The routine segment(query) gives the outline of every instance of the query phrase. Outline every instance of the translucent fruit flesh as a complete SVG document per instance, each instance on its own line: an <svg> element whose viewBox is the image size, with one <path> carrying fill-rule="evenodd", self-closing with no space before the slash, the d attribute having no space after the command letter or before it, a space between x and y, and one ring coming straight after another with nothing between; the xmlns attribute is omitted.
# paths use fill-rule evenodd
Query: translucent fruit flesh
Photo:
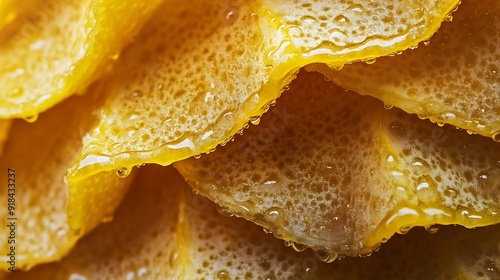
<svg viewBox="0 0 500 280"><path fill-rule="evenodd" d="M429 46L421 45L415 50L407 51L396 57L382 57L370 66L365 63L356 63L346 66L339 72L324 66L315 66L310 68L321 72L341 86L365 95L371 95L382 100L386 103L439 123L448 123L488 137L493 137L495 141L500 142L500 47L500 2L493 0L480 2L474 1L463 1L458 11L454 13L453 22L444 24L437 34L430 41Z"/></svg>
<svg viewBox="0 0 500 280"><path fill-rule="evenodd" d="M380 101L346 92L323 79L321 75L312 73L301 73L293 83L290 92L279 99L277 105L262 117L259 126L246 131L242 137L211 154L178 162L174 164L196 191L226 208L229 212L249 219L273 232L279 238L292 241L335 254L356 255L367 254L397 232L405 232L414 226L429 226L433 224L460 224L471 228L500 222L500 187L499 183L500 145L482 136L472 136L449 127L442 128L396 110L386 110Z"/></svg>
<svg viewBox="0 0 500 280"><path fill-rule="evenodd" d="M486 277L498 277L500 257L498 226L469 231L459 227L443 228L432 236L426 232L413 230L405 236L399 236L368 258L347 259L329 264L320 261L322 254L307 251L300 253L284 246L283 242L265 234L259 227L239 218L222 216L217 211L214 204L202 197L192 194L180 175L172 169L148 165L140 169L131 189L118 210L115 218L111 223L103 225L80 241L72 252L62 262L39 266L28 272L19 272L6 275L2 279L38 279L42 280L85 279L233 279L239 277L245 279L380 279L458 279L469 277L473 279L482 274Z"/></svg>
<svg viewBox="0 0 500 280"><path fill-rule="evenodd" d="M16 266L18 270L28 269L37 264L57 260L66 254L83 234L89 231L104 220L110 218L123 196L129 181L117 177L114 172L97 174L78 184L70 184L68 193L68 186L64 181L69 166L81 152L81 140L84 135L95 123L97 116L92 109L102 104L102 98L90 93L84 97L75 96L58 105L48 112L42 114L37 122L33 124L20 120L13 121L4 145L4 151L0 156L0 168L5 171L0 174L0 181L7 182L7 168L15 169L16 175L15 211L12 216L17 218L16 237ZM6 270L9 265L6 261L9 246L1 245L0 250L0 270ZM0 218L5 221L7 217L11 217L7 207L1 207ZM0 238L6 241L10 233L6 230L0 230ZM0 200L7 201L8 191L0 193ZM111 192L105 187L112 188Z"/></svg>
<svg viewBox="0 0 500 280"><path fill-rule="evenodd" d="M458 1L395 1L389 6L384 0L371 3L360 1L354 5L324 1L298 1L292 5L281 1L199 1L172 4L169 0L154 14L141 35L122 55L122 62L107 91L109 96L101 121L85 146L82 155L70 171L69 180L78 180L95 173L123 167L128 169L146 163L156 163L164 165L214 149L218 144L226 142L251 119L255 119L264 113L302 66L316 61L339 67L348 62L385 55L405 49L429 37L436 31L444 17L456 6ZM354 31L349 21L356 26Z"/></svg>
<svg viewBox="0 0 500 280"><path fill-rule="evenodd" d="M77 91L82 92L97 77L103 74L107 69L106 64L116 58L122 49L137 32L154 9L159 4L160 0L125 3L121 1L104 1L100 0L68 1L25 0L5 8L4 13L21 15L14 19L0 34L0 97L0 118L23 117L34 121L36 116Z"/></svg>

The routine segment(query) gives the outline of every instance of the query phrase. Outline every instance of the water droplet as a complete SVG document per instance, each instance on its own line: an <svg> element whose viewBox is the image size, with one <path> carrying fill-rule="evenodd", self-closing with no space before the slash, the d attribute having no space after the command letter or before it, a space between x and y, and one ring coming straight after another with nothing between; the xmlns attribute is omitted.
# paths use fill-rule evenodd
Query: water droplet
<svg viewBox="0 0 500 280"><path fill-rule="evenodd" d="M126 178L129 174L130 173L129 170L125 167L121 167L123 168L118 168L116 171L117 176L120 178Z"/></svg>
<svg viewBox="0 0 500 280"><path fill-rule="evenodd" d="M179 257L179 253L176 251L172 251L169 256L168 261L170 266L173 267L174 267Z"/></svg>
<svg viewBox="0 0 500 280"><path fill-rule="evenodd" d="M250 118L250 123L252 123L254 125L258 125L260 122L260 116L254 116Z"/></svg>
<svg viewBox="0 0 500 280"><path fill-rule="evenodd" d="M388 110L389 110L393 108L393 105L392 104L384 103L384 108Z"/></svg>
<svg viewBox="0 0 500 280"><path fill-rule="evenodd" d="M271 234L272 232L272 231L266 228L263 228L264 233L267 234Z"/></svg>
<svg viewBox="0 0 500 280"><path fill-rule="evenodd" d="M419 157L415 157L412 161L412 165L415 171L416 172L420 175L427 175L430 173L431 169L431 167L429 163L423 159Z"/></svg>
<svg viewBox="0 0 500 280"><path fill-rule="evenodd" d="M314 252L314 254L315 258L321 261L326 263L330 263L337 259L338 255L334 253L329 253L325 251L321 250L318 250Z"/></svg>
<svg viewBox="0 0 500 280"><path fill-rule="evenodd" d="M492 139L496 142L500 142L500 132L495 132L497 133L493 134Z"/></svg>
<svg viewBox="0 0 500 280"><path fill-rule="evenodd" d="M444 21L448 22L452 22L453 20L453 15L450 13L446 15L444 19Z"/></svg>
<svg viewBox="0 0 500 280"><path fill-rule="evenodd" d="M376 62L376 58L372 58L364 60L365 63L369 65L374 64Z"/></svg>
<svg viewBox="0 0 500 280"><path fill-rule="evenodd" d="M217 279L220 280L229 280L231 279L229 274L230 273L225 270L221 270L217 272Z"/></svg>
<svg viewBox="0 0 500 280"><path fill-rule="evenodd" d="M197 154L195 155L194 156L195 159L200 159L201 158L201 154Z"/></svg>
<svg viewBox="0 0 500 280"><path fill-rule="evenodd" d="M452 188L448 188L444 191L444 195L449 198L456 198L458 194L456 190Z"/></svg>
<svg viewBox="0 0 500 280"><path fill-rule="evenodd" d="M425 181L420 181L418 186L417 187L417 191L422 191L420 190L428 189L429 187L429 183Z"/></svg>
<svg viewBox="0 0 500 280"><path fill-rule="evenodd" d="M408 233L411 228L410 226L402 226L398 231L399 234L404 234Z"/></svg>
<svg viewBox="0 0 500 280"><path fill-rule="evenodd" d="M270 222L277 225L282 224L285 218L285 215L283 209L276 207L271 207L265 211L265 219Z"/></svg>
<svg viewBox="0 0 500 280"><path fill-rule="evenodd" d="M217 210L220 214L225 216L230 217L234 216L234 212L228 207L219 205L217 203L216 209L217 207Z"/></svg>
<svg viewBox="0 0 500 280"><path fill-rule="evenodd" d="M440 118L445 121L455 120L456 118L456 114L455 114L451 112L445 112L440 115Z"/></svg>
<svg viewBox="0 0 500 280"><path fill-rule="evenodd" d="M429 40L424 40L423 43L425 46L429 46L430 44L430 40L428 39Z"/></svg>
<svg viewBox="0 0 500 280"><path fill-rule="evenodd" d="M33 115L24 117L24 120L29 123L34 123L38 118L38 114Z"/></svg>
<svg viewBox="0 0 500 280"><path fill-rule="evenodd" d="M475 132L467 129L466 132L470 135L472 135L477 134Z"/></svg>
<svg viewBox="0 0 500 280"><path fill-rule="evenodd" d="M305 251L308 247L306 245L294 242L294 241L289 240L285 240L284 243L286 247L292 247L295 251L300 252L301 252Z"/></svg>
<svg viewBox="0 0 500 280"><path fill-rule="evenodd" d="M433 224L431 225L425 226L425 230L429 233L431 234L435 234L439 229L438 225Z"/></svg>
<svg viewBox="0 0 500 280"><path fill-rule="evenodd" d="M373 253L373 251L372 251L362 254L357 255L362 258L370 257Z"/></svg>

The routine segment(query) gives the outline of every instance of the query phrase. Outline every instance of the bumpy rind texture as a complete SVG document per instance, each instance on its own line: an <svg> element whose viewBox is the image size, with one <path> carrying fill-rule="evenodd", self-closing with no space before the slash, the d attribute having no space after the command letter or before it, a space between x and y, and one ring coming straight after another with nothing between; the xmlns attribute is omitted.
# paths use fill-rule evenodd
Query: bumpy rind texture
<svg viewBox="0 0 500 280"><path fill-rule="evenodd" d="M193 194L180 176L173 169L154 166L145 166L140 169L131 189L112 222L101 227L83 239L68 256L60 262L36 267L32 271L0 274L0 279L10 280L31 279L49 280L76 279L294 279L302 280L315 279L450 279L465 277L473 279L485 279L499 277L500 257L498 226L474 230L467 230L458 227L442 228L433 235L421 230L399 236L368 258L362 259L347 259L329 264L322 262L324 254L308 251L298 253L285 246L282 241L264 233L259 227L239 218L222 216L218 213L214 204L201 196Z"/></svg>
<svg viewBox="0 0 500 280"><path fill-rule="evenodd" d="M76 92L83 92L90 83L108 70L109 63L118 57L123 47L129 43L155 8L160 4L160 0L134 2L95 0L76 1L72 0L24 0L4 8L13 17L0 33L0 97L0 118L24 118L30 121L35 121L38 114L55 105Z"/></svg>
<svg viewBox="0 0 500 280"><path fill-rule="evenodd" d="M381 1L374 3L359 2L357 6L351 6L343 2L319 1L297 1L292 3L277 1L222 1L210 2L200 1L177 4L167 0L147 25L139 38L122 56L123 63L107 91L109 96L101 121L85 144L83 154L71 170L69 178L77 180L94 173L120 168L128 168L145 163L156 163L164 165L214 149L218 144L226 142L251 119L255 119L264 113L302 66L315 62L322 62L339 67L345 63L385 55L405 49L429 37L436 31L445 15L453 9L458 1L435 1L425 2L397 1L391 5ZM355 33L348 21L359 27ZM345 36L336 36L343 32Z"/></svg>
<svg viewBox="0 0 500 280"><path fill-rule="evenodd" d="M407 112L417 114L422 118L427 118L439 124L449 123L473 133L477 133L491 138L500 143L500 47L500 2L493 0L478 2L469 0L462 3L459 9L448 18L452 23L444 23L441 29L428 41L419 45L417 49L407 51L398 56L381 58L369 63L357 63L347 65L339 71L322 66L313 66L308 69L320 71L341 86L365 95L371 95L382 100L388 105L401 108Z"/></svg>
<svg viewBox="0 0 500 280"><path fill-rule="evenodd" d="M434 224L461 224L468 227L482 226L499 222L500 176L500 145L486 138L447 127L442 128L395 109L387 111L379 100L344 91L316 73L301 73L292 84L291 88L261 120L259 126L250 128L236 141L218 149L215 153L174 163L192 186L201 194L222 205L227 211L251 220L263 226L280 238L334 254L361 255L369 253L397 232L404 233L414 226L430 226Z"/></svg>

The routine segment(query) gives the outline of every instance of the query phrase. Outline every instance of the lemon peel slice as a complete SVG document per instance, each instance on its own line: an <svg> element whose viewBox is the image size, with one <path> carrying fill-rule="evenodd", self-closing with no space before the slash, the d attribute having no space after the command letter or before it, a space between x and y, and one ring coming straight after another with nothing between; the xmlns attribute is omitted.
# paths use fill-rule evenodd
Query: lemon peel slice
<svg viewBox="0 0 500 280"><path fill-rule="evenodd" d="M100 123L89 139L80 158L70 171L70 178L77 180L96 173L124 167L128 169L146 163L157 163L163 165L212 150L219 144L229 141L250 119L256 122L282 90L294 77L299 68L309 63L320 62L340 66L348 62L389 54L409 47L431 36L439 26L443 18L456 6L458 1L396 1L389 5L383 1L372 5L361 0L356 7L330 1L302 2L293 3L278 1L229 1L178 3L174 5L167 0L153 17L134 44L129 47L122 57L122 62L108 90L109 97ZM345 36L339 37L330 32L331 28L344 32ZM352 22L357 33L345 21ZM336 22L338 16L346 19ZM402 22L393 26L392 22ZM302 33L296 33L301 27ZM313 24L312 17L317 17Z"/></svg>
<svg viewBox="0 0 500 280"><path fill-rule="evenodd" d="M160 2L160 0L125 3L118 1L88 0L83 1L31 1L25 5L34 11L9 24L9 32L0 33L0 81L2 87L0 91L0 118L22 117L34 121L37 115L76 92L83 92L88 85L107 70L106 64L117 58L122 49L140 29L142 25Z"/></svg>
<svg viewBox="0 0 500 280"><path fill-rule="evenodd" d="M226 208L231 212L263 226L274 233L277 237L331 253L354 256L368 254L397 232L404 233L414 226L429 226L433 224L459 224L469 227L483 226L499 222L500 177L500 146L484 137L467 135L450 127L440 128L397 110L385 110L379 100L348 93L326 81L319 74L303 73L292 84L291 90L263 117L259 126L248 130L242 138L221 148L215 153L196 159L188 159L174 164L196 191Z"/></svg>
<svg viewBox="0 0 500 280"><path fill-rule="evenodd" d="M499 33L500 27L500 5L498 1L491 0L483 3L472 1L463 1L462 6L454 15L452 23L446 23L432 39L429 46L420 46L415 50L405 52L399 56L379 58L372 66L361 63L348 64L340 71L331 70L324 66L316 66L308 68L323 73L339 85L362 94L372 95L391 105L401 108L407 112L419 114L421 118L427 118L434 122L451 124L475 133L490 137L499 143L500 139L500 57L500 37Z"/></svg>
<svg viewBox="0 0 500 280"><path fill-rule="evenodd" d="M24 270L41 263L58 260L67 253L81 236L112 215L113 208L118 204L130 181L119 178L114 174L99 173L78 184L70 184L70 193L64 179L70 165L80 153L82 144L81 140L84 135L95 123L97 115L92 106L99 108L103 100L96 94L89 93L85 96L74 96L40 116L38 122L32 124L21 120L14 120L6 141L0 163L0 167L5 171L0 174L0 180L7 182L7 168L15 169L16 179L15 208L13 215L16 219L16 270ZM10 246L1 245L0 250L0 270L6 270L9 266L7 260ZM1 207L0 218L5 221L7 217L11 217L7 207ZM2 229L0 237L6 241L10 232ZM8 192L0 193L1 201L7 201ZM105 188L112 186L112 190Z"/></svg>
<svg viewBox="0 0 500 280"><path fill-rule="evenodd" d="M136 277L153 279L233 279L238 276L253 279L265 278L270 279L373 279L377 276L386 279L437 279L444 274L454 278L480 272L494 276L488 268L497 267L500 260L498 226L469 231L457 227L440 229L436 234L431 235L424 231L412 231L406 235L396 237L378 252L365 259L349 259L329 264L320 261L322 255L307 251L298 253L284 246L283 242L265 233L257 226L239 218L222 216L218 213L214 204L205 198L193 194L179 174L172 169L149 165L140 169L132 187L112 222L101 226L80 241L69 255L59 262L35 267L32 271L6 275L4 279L49 279L53 280L79 278L94 279L121 279Z"/></svg>

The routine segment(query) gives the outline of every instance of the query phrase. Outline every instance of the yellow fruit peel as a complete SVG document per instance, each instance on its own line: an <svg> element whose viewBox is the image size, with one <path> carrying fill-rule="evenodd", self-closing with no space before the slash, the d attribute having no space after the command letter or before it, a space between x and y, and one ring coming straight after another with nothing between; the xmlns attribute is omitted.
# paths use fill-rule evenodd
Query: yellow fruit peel
<svg viewBox="0 0 500 280"><path fill-rule="evenodd" d="M308 251L299 253L285 246L282 241L264 233L261 228L242 219L220 215L212 202L191 192L181 176L171 168L148 165L140 169L130 191L118 210L115 218L111 223L103 225L81 240L70 254L60 262L39 266L28 272L19 272L6 275L1 279L42 279L58 280L75 278L98 279L122 279L135 277L153 279L233 279L237 277L281 279L372 279L377 276L386 279L438 279L443 276L456 278L483 273L487 276L494 278L500 259L498 226L469 231L458 227L442 228L433 236L424 231L412 231L406 235L398 236L379 251L367 259L348 259L328 264L321 261L325 254Z"/></svg>
<svg viewBox="0 0 500 280"><path fill-rule="evenodd" d="M308 68L321 72L341 86L365 95L371 95L382 100L389 105L398 107L409 113L416 113L422 118L427 118L434 122L451 124L466 130L492 138L500 143L500 51L499 47L500 13L500 2L493 0L480 3L473 1L463 1L459 10L454 14L452 23L445 23L436 35L415 50L407 51L398 56L381 58L371 65L364 63L356 63L345 66L340 72L322 65L316 65Z"/></svg>
<svg viewBox="0 0 500 280"><path fill-rule="evenodd" d="M373 3L358 1L356 6L326 1L289 3L281 1L222 1L210 2L200 1L173 4L167 0L149 22L140 36L122 55L122 62L107 91L108 98L101 121L85 145L82 155L70 171L70 177L78 179L100 172L150 163L165 165L195 155L213 150L218 144L227 142L251 120L257 121L294 77L299 68L310 63L319 62L340 66L348 62L385 55L405 49L429 37L436 31L444 17L456 6L458 1L432 1L428 2L400 1L389 5L384 1ZM356 34L347 20L360 28ZM331 29L336 30L346 36L336 36Z"/></svg>
<svg viewBox="0 0 500 280"><path fill-rule="evenodd" d="M160 2L160 0L125 3L121 1L87 0L83 1L43 1L29 1L25 6L32 10L10 24L7 31L0 34L0 83L3 87L0 91L0 118L18 117L34 121L39 113L44 111L76 92L83 92L92 81L106 72L108 63L118 57L123 47L128 44Z"/></svg>
<svg viewBox="0 0 500 280"><path fill-rule="evenodd" d="M228 212L245 218L265 227L277 237L330 253L354 256L368 254L397 232L404 233L414 226L430 226L434 224L460 224L470 228L498 223L500 219L499 212L500 187L499 183L500 145L480 136L471 136L450 127L441 128L398 110L386 110L380 101L351 92L347 93L332 83L325 81L320 74L302 73L292 84L291 88L262 119L260 125L245 131L244 136L210 154L197 159L192 158L174 164L196 191L226 208Z"/></svg>
<svg viewBox="0 0 500 280"><path fill-rule="evenodd" d="M4 147L4 151L0 158L0 166L5 172L0 173L0 179L7 184L8 168L14 170L15 176L14 212L11 213L7 206L0 208L0 218L5 221L7 217L16 217L16 269L21 270L28 269L37 264L58 260L67 253L81 236L103 221L110 218L113 208L118 205L129 180L121 179L113 173L112 179L107 173L100 173L90 177L83 181L69 184L69 190L64 178L70 165L80 153L84 135L94 125L97 118L95 107L99 108L103 100L102 96L90 93L83 97L79 96L72 97L40 116L39 120L33 124L20 120L14 120ZM0 270L6 270L10 266L7 262L10 247L1 245L0 249L1 257ZM1 230L0 237L6 241L11 231ZM0 193L0 199L7 202L8 191ZM65 211L67 206L69 214Z"/></svg>
<svg viewBox="0 0 500 280"><path fill-rule="evenodd" d="M130 191L117 211L113 221L98 228L80 241L66 258L59 262L37 267L27 273L18 273L17 279L29 279L35 275L40 279L69 279L73 277L86 277L86 279L125 279L132 276L154 279L181 279L182 271L179 254L183 249L180 245L188 245L188 237L181 231L180 218L180 205L185 199L183 195L187 189L178 183L183 180L173 169L167 170L152 166L140 170Z"/></svg>

